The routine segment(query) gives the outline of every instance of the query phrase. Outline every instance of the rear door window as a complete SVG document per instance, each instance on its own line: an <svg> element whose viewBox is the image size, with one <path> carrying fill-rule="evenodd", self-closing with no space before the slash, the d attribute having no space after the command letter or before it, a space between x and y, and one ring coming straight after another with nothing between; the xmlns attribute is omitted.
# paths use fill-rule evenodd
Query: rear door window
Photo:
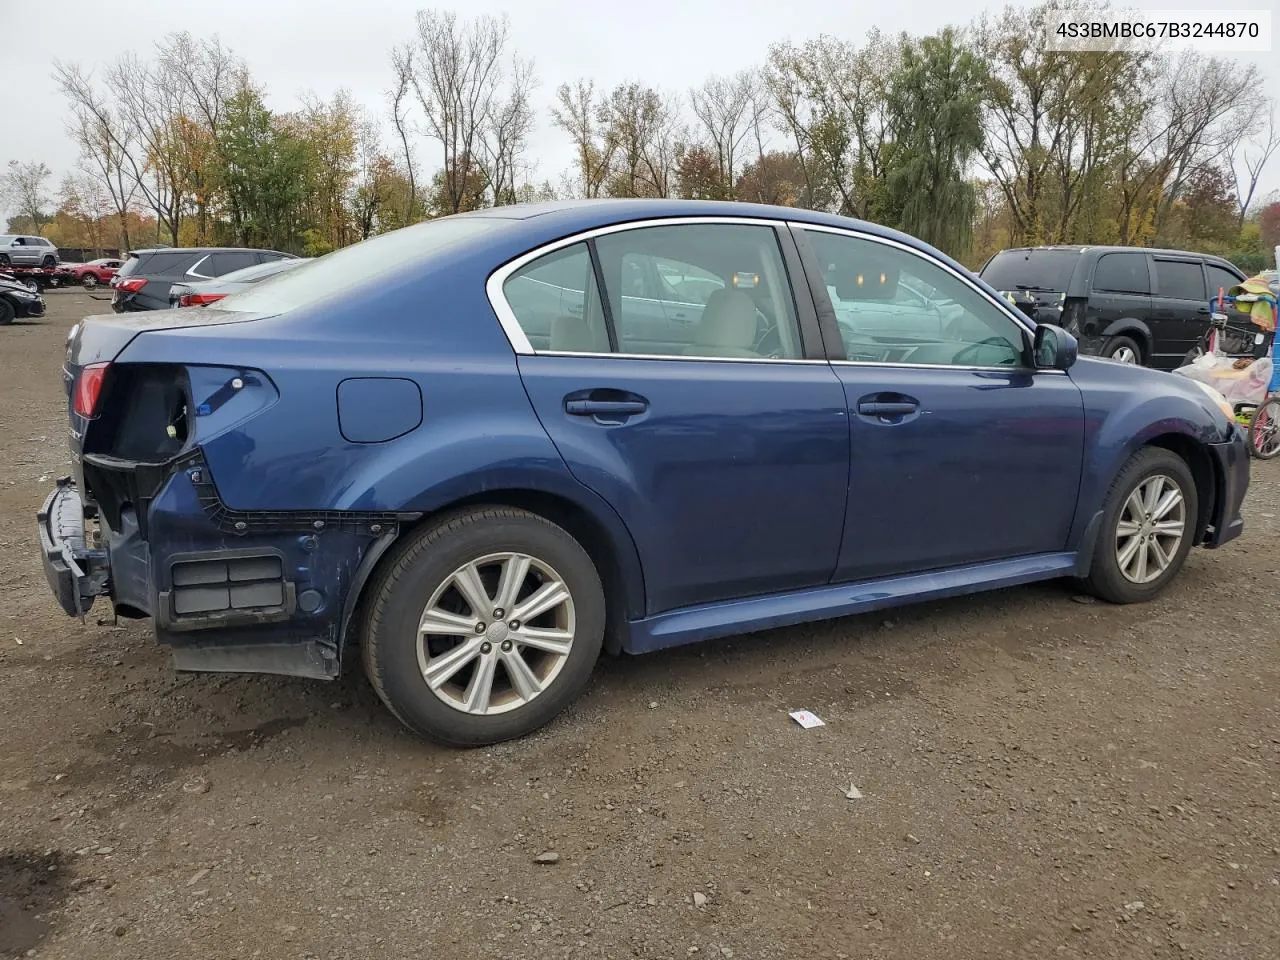
<svg viewBox="0 0 1280 960"><path fill-rule="evenodd" d="M247 250L243 251L213 253L198 272L213 277L220 277L228 273L256 265L260 262L257 251Z"/></svg>
<svg viewBox="0 0 1280 960"><path fill-rule="evenodd" d="M1093 285L1094 290L1106 292L1137 294L1150 294L1150 279L1147 256L1143 253L1133 252L1106 254L1100 257L1095 270Z"/></svg>
<svg viewBox="0 0 1280 960"><path fill-rule="evenodd" d="M1200 262L1165 260L1156 259L1156 273L1160 296L1169 298L1193 301L1207 301L1203 269Z"/></svg>

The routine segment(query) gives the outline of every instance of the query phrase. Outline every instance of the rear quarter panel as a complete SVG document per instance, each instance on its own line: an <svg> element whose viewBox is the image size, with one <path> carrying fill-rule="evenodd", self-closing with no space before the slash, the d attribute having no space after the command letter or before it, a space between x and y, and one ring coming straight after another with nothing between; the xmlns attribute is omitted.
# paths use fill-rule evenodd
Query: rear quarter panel
<svg viewBox="0 0 1280 960"><path fill-rule="evenodd" d="M483 291L488 272L506 253L447 255L341 297L280 316L221 326L206 325L142 333L121 353L120 361L234 367L263 371L279 396L263 413L211 434L196 420L194 442L201 445L220 498L233 509L253 511L389 511L430 513L459 500L504 490L536 491L565 498L587 512L612 538L626 579L634 585L643 582L630 534L611 507L573 478L534 413L519 376L515 356ZM350 378L411 379L421 391L421 423L405 435L380 443L355 443L342 436L338 414L338 386ZM642 594L627 601L642 611ZM515 239L509 256L526 248Z"/></svg>

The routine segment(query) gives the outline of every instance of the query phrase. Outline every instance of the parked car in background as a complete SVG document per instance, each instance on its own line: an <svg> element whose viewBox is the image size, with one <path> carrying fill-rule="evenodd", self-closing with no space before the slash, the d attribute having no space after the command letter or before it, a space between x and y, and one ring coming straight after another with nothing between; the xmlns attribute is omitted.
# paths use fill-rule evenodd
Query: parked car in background
<svg viewBox="0 0 1280 960"><path fill-rule="evenodd" d="M5 274L0 274L0 326L7 325L17 318L41 317L45 311L45 301L39 293Z"/></svg>
<svg viewBox="0 0 1280 960"><path fill-rule="evenodd" d="M0 267L11 265L19 265L53 267L59 262L58 248L50 241L42 237L26 235L0 235Z"/></svg>
<svg viewBox="0 0 1280 960"><path fill-rule="evenodd" d="M210 280L187 283L174 283L169 291L170 307L206 306L278 274L285 272L310 261L310 258L286 258L244 268Z"/></svg>
<svg viewBox="0 0 1280 960"><path fill-rule="evenodd" d="M1222 287L1230 287L1244 279L1244 275L1226 259L1192 252L1115 246L1046 246L1002 250L986 262L979 275L1035 320L1060 324L1079 339L1081 351L1121 362L1171 370L1183 365L1196 351L1210 323L1209 299ZM1240 330L1236 334L1252 338L1252 332Z"/></svg>
<svg viewBox="0 0 1280 960"><path fill-rule="evenodd" d="M1069 576L1111 603L1151 601L1172 582L1193 546L1217 547L1240 535L1249 468L1244 438L1221 396L1188 379L1084 357L1061 327L1036 324L946 256L915 239L878 226L802 209L691 201L623 200L510 206L424 222L334 252L205 308L90 319L71 331L65 357L73 475L57 484L37 517L47 578L64 611L77 616L104 595L120 616L149 617L181 670L258 671L331 679L360 659L376 693L409 728L456 745L481 745L525 734L550 721L582 691L603 648L633 653L1032 581ZM843 304L893 304L868 331L838 320L830 288ZM669 279L659 315L628 281L651 266ZM957 308L939 327L933 303Z"/></svg>
<svg viewBox="0 0 1280 960"><path fill-rule="evenodd" d="M70 265L66 270L66 276L68 280L79 283L86 289L92 289L100 285L108 284L123 264L122 260L115 258L100 258L87 263Z"/></svg>
<svg viewBox="0 0 1280 960"><path fill-rule="evenodd" d="M289 258L293 255L276 251L245 248L161 248L131 251L111 282L114 292L111 306L116 313L162 309L170 307L169 296L172 284L195 282L216 278L247 267Z"/></svg>

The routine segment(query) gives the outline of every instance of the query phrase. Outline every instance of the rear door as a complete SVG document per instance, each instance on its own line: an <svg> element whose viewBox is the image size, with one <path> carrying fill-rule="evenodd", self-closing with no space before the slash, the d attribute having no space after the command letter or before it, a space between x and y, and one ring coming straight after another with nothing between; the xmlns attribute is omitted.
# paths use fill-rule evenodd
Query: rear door
<svg viewBox="0 0 1280 960"><path fill-rule="evenodd" d="M1123 251L1101 254L1094 266L1090 292L1080 333L1092 340L1110 330L1120 334L1132 336L1135 329L1151 330L1152 309L1151 288L1151 270L1148 255L1141 251Z"/></svg>
<svg viewBox="0 0 1280 960"><path fill-rule="evenodd" d="M631 225L580 241L562 241L557 250L516 261L499 274L504 295L493 302L518 350L520 372L535 410L574 476L611 505L629 528L643 563L648 614L705 603L827 584L836 564L848 482L849 440L843 388L820 351L811 299L795 300L784 259L795 254L790 239L767 220L708 219ZM624 264L660 259L668 274L719 281L681 345L654 339L647 305L626 286ZM563 300L563 312L546 322L547 300L525 278L538 274L551 258L556 276L580 276L581 296ZM532 335L547 337L547 351L532 349L524 325Z"/></svg>
<svg viewBox="0 0 1280 960"><path fill-rule="evenodd" d="M1181 365L1188 352L1197 346L1208 324L1210 311L1203 265L1200 258L1154 255L1155 287L1152 298L1152 317L1151 326L1155 341L1150 366L1170 371Z"/></svg>

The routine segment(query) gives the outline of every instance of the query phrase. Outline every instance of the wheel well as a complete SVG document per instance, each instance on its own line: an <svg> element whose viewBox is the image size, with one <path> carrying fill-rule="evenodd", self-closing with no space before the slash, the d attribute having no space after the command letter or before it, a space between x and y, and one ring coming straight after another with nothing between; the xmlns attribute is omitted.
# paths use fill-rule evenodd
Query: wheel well
<svg viewBox="0 0 1280 960"><path fill-rule="evenodd" d="M1152 346L1150 339L1145 332L1140 329L1132 327L1127 327L1107 334L1107 340L1113 340L1118 337L1124 337L1134 341L1137 345L1141 353L1141 359L1145 361L1150 358Z"/></svg>
<svg viewBox="0 0 1280 960"><path fill-rule="evenodd" d="M1213 461L1209 453L1202 444L1183 434L1164 434L1151 439L1146 445L1165 449L1180 457L1190 468L1198 493L1198 515L1194 543L1201 544L1213 513L1217 496L1218 482Z"/></svg>
<svg viewBox="0 0 1280 960"><path fill-rule="evenodd" d="M590 513L568 499L539 491L513 489L488 491L457 500L433 512L401 531L400 538L408 531L435 520L442 514L479 506L507 506L525 510L545 518L568 532L587 552L600 574L605 592L608 623L605 641L606 651L616 654L621 650L629 615L643 616L643 596L634 596L628 589L627 581L610 534Z"/></svg>

